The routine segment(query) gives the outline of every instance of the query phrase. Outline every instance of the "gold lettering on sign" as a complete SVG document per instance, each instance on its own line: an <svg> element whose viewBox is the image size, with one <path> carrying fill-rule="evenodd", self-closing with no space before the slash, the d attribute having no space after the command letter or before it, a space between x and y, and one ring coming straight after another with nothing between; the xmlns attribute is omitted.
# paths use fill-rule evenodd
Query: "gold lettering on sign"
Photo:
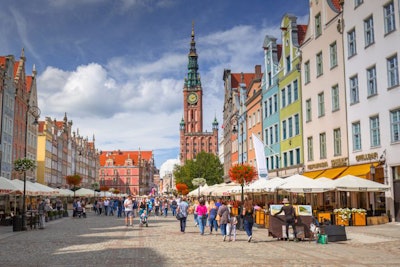
<svg viewBox="0 0 400 267"><path fill-rule="evenodd" d="M331 161L331 166L334 167L338 167L347 166L348 164L348 158L346 157L342 158L340 158L332 160Z"/></svg>
<svg viewBox="0 0 400 267"><path fill-rule="evenodd" d="M311 170L311 169L315 169L320 168L328 167L328 162L323 162L319 163L313 164L307 166L307 168Z"/></svg>
<svg viewBox="0 0 400 267"><path fill-rule="evenodd" d="M368 161L378 159L378 153L376 152L373 153L363 154L356 156L356 161Z"/></svg>

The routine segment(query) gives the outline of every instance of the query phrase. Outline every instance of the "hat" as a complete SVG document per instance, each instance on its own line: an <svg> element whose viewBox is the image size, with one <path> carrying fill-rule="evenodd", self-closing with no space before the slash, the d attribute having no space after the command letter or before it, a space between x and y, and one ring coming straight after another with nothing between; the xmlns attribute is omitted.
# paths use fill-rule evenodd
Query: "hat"
<svg viewBox="0 0 400 267"><path fill-rule="evenodd" d="M284 198L282 201L283 205L284 204L290 203L289 202L288 198Z"/></svg>

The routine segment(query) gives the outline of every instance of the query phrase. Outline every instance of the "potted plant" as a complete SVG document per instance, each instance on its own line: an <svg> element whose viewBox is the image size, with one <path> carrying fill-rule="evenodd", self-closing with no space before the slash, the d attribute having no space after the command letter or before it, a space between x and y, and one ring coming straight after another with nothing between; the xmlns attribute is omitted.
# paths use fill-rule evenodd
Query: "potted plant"
<svg viewBox="0 0 400 267"><path fill-rule="evenodd" d="M338 209L334 209L333 213L334 212L336 220L336 225L348 226L350 223L352 213L351 209L347 208L340 208Z"/></svg>

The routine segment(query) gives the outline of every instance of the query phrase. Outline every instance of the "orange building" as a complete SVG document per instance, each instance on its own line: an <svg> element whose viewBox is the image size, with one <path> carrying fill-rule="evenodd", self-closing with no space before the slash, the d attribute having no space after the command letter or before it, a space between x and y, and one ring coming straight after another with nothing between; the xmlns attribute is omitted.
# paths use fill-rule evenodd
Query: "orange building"
<svg viewBox="0 0 400 267"><path fill-rule="evenodd" d="M196 50L195 41L194 26L192 26L191 41L190 51L188 55L188 73L184 83L183 94L184 115L180 123L180 160L183 165L187 160L194 159L198 153L203 151L208 153L212 153L218 156L218 123L216 117L212 123L212 132L203 132L203 92L199 74L198 71L198 56Z"/></svg>
<svg viewBox="0 0 400 267"><path fill-rule="evenodd" d="M152 151L101 151L99 157L100 164L99 175L99 186L117 190L122 193L137 195L147 195L154 191L157 187L154 183L154 175L157 174L157 170L154 164L154 160Z"/></svg>

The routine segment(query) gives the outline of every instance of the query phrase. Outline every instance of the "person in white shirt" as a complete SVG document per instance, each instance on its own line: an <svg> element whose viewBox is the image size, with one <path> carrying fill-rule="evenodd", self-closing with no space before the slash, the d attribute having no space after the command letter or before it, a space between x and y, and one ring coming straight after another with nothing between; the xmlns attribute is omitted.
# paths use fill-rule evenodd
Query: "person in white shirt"
<svg viewBox="0 0 400 267"><path fill-rule="evenodd" d="M130 194L126 200L125 198L124 205L126 215L125 218L125 223L127 227L128 225L128 219L129 221L129 226L132 226L133 228L133 204L132 197Z"/></svg>

